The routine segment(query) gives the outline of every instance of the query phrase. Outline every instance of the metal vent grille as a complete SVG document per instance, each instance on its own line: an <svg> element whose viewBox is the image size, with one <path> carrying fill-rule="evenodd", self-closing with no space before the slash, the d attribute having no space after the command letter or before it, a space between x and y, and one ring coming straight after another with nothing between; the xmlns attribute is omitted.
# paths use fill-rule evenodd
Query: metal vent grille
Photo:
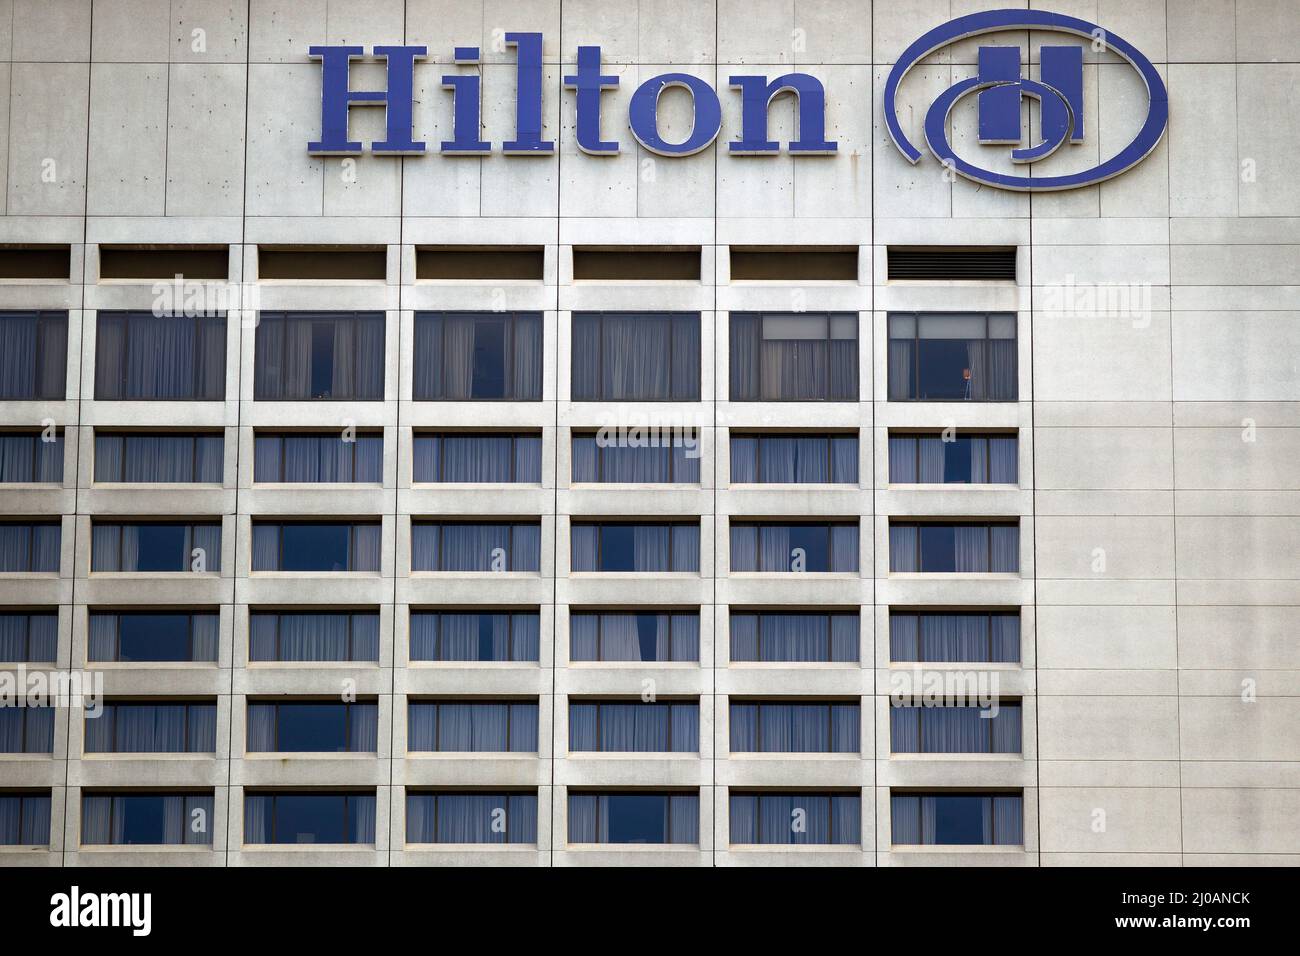
<svg viewBox="0 0 1300 956"><path fill-rule="evenodd" d="M888 252L888 279L952 280L956 279L993 280L1016 279L1016 247L974 247L936 246L932 247L889 247Z"/></svg>

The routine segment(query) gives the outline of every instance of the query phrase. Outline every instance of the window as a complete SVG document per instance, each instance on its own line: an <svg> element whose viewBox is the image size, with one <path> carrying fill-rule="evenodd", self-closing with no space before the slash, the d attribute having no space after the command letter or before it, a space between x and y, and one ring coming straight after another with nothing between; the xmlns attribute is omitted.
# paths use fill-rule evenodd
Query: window
<svg viewBox="0 0 1300 956"><path fill-rule="evenodd" d="M861 845L861 801L858 793L749 793L732 791L729 798L730 840L732 844L809 845Z"/></svg>
<svg viewBox="0 0 1300 956"><path fill-rule="evenodd" d="M216 662L221 619L218 612L173 613L162 611L128 612L92 611L89 616L88 662Z"/></svg>
<svg viewBox="0 0 1300 956"><path fill-rule="evenodd" d="M487 401L494 400L539 401L542 397L543 337L541 312L472 313L416 313L414 331L413 399L417 401Z"/></svg>
<svg viewBox="0 0 1300 956"><path fill-rule="evenodd" d="M535 844L537 840L537 818L538 802L536 793L483 793L471 792L425 793L408 791L406 807L406 843L411 844L436 843L471 844Z"/></svg>
<svg viewBox="0 0 1300 956"><path fill-rule="evenodd" d="M255 438L254 467L254 481L268 483L381 483L383 475L383 434L362 433L346 439L337 434L274 434L258 433Z"/></svg>
<svg viewBox="0 0 1300 956"><path fill-rule="evenodd" d="M572 438L572 481L576 483L661 483L698 484L700 480L700 449L698 432L693 430L685 434L675 432L670 436L647 438L645 444L635 444L599 434L575 434Z"/></svg>
<svg viewBox="0 0 1300 956"><path fill-rule="evenodd" d="M443 611L412 611L410 621L410 661L469 661L478 662L523 661L535 662L539 660L540 618L537 611L508 612L504 611L447 610Z"/></svg>
<svg viewBox="0 0 1300 956"><path fill-rule="evenodd" d="M62 484L64 475L64 436L62 432L56 432L47 440L42 432L0 434L0 483L45 483Z"/></svg>
<svg viewBox="0 0 1300 956"><path fill-rule="evenodd" d="M0 400L64 400L66 393L68 319L66 312L28 312L0 311Z"/></svg>
<svg viewBox="0 0 1300 956"><path fill-rule="evenodd" d="M261 312L255 339L254 396L257 401L347 400L360 401L378 401L384 399L385 317L381 312L336 313L292 312Z"/></svg>
<svg viewBox="0 0 1300 956"><path fill-rule="evenodd" d="M189 523L160 522L134 523L96 522L92 529L91 570L95 572L163 572L202 571L219 572L221 568L221 526L219 522Z"/></svg>
<svg viewBox="0 0 1300 956"><path fill-rule="evenodd" d="M1002 573L1019 571L1019 528L1015 523L890 523L890 571L898 573Z"/></svg>
<svg viewBox="0 0 1300 956"><path fill-rule="evenodd" d="M0 572L57 572L60 566L61 526L59 522L0 522Z"/></svg>
<svg viewBox="0 0 1300 956"><path fill-rule="evenodd" d="M697 844L699 840L699 797L697 793L646 793L642 792L584 793L570 791L568 798L568 843L626 844Z"/></svg>
<svg viewBox="0 0 1300 956"><path fill-rule="evenodd" d="M821 483L854 484L858 482L858 436L846 434L816 435L791 434L748 435L732 433L731 440L731 484L768 483L802 484Z"/></svg>
<svg viewBox="0 0 1300 956"><path fill-rule="evenodd" d="M244 820L244 843L249 844L373 844L375 840L376 797L373 792L328 793L258 792L245 793Z"/></svg>
<svg viewBox="0 0 1300 956"><path fill-rule="evenodd" d="M252 570L294 572L379 571L382 528L379 522L290 522L280 523L254 522L253 527L253 551Z"/></svg>
<svg viewBox="0 0 1300 956"><path fill-rule="evenodd" d="M571 700L569 707L569 750L573 752L663 752L697 753L699 749L699 705L697 701L603 701L591 702Z"/></svg>
<svg viewBox="0 0 1300 956"><path fill-rule="evenodd" d="M0 706L0 753L53 754L55 708L47 706Z"/></svg>
<svg viewBox="0 0 1300 956"><path fill-rule="evenodd" d="M226 396L226 319L225 315L211 316L158 315L147 312L102 312L98 313L96 339L95 396L97 400L171 400L220 401Z"/></svg>
<svg viewBox="0 0 1300 956"><path fill-rule="evenodd" d="M889 482L898 484L911 483L936 484L944 483L997 484L1016 484L1018 472L1018 439L1016 435L998 435L960 434L950 440L937 435L906 435L890 434L889 439Z"/></svg>
<svg viewBox="0 0 1300 956"><path fill-rule="evenodd" d="M346 752L377 753L378 711L376 702L309 701L267 702L249 700L247 707L247 723L246 746L248 752L310 752L315 753Z"/></svg>
<svg viewBox="0 0 1300 956"><path fill-rule="evenodd" d="M413 701L408 704L408 752L511 752L534 753L538 751L538 701Z"/></svg>
<svg viewBox="0 0 1300 956"><path fill-rule="evenodd" d="M221 484L224 477L224 438L222 434L130 434L97 432L95 436L94 481L105 483L130 482L201 483Z"/></svg>
<svg viewBox="0 0 1300 956"><path fill-rule="evenodd" d="M699 401L701 358L699 313L642 313L574 312L572 326L572 401Z"/></svg>
<svg viewBox="0 0 1300 956"><path fill-rule="evenodd" d="M593 571L608 572L699 572L700 531L698 523L649 524L645 523L574 523L571 527L571 569L575 572Z"/></svg>
<svg viewBox="0 0 1300 956"><path fill-rule="evenodd" d="M858 316L854 313L803 313L731 313L730 321L730 401L858 401Z"/></svg>
<svg viewBox="0 0 1300 956"><path fill-rule="evenodd" d="M734 701L730 705L730 750L735 753L779 752L784 753L858 753L860 749L860 705L855 702L818 702L814 703Z"/></svg>
<svg viewBox="0 0 1300 956"><path fill-rule="evenodd" d="M214 795L208 793L151 793L83 794L81 821L82 826L81 843L87 845L211 845L214 814Z"/></svg>
<svg viewBox="0 0 1300 956"><path fill-rule="evenodd" d="M733 522L731 526L731 571L736 572L856 572L859 568L858 540L859 530L857 522L778 524Z"/></svg>
<svg viewBox="0 0 1300 956"><path fill-rule="evenodd" d="M541 483L541 436L537 434L490 433L486 434L443 433L439 434L416 434L414 438L413 480L417 482L444 483Z"/></svg>
<svg viewBox="0 0 1300 956"><path fill-rule="evenodd" d="M945 662L1012 663L1020 661L1020 613L1016 610L1007 612L890 612L890 642L891 662Z"/></svg>
<svg viewBox="0 0 1300 956"><path fill-rule="evenodd" d="M42 792L26 792L0 791L0 845L45 846L49 844L51 820L51 797L49 790Z"/></svg>
<svg viewBox="0 0 1300 956"><path fill-rule="evenodd" d="M891 818L892 840L893 845L1023 845L1023 800L1021 794L949 794L891 793Z"/></svg>
<svg viewBox="0 0 1300 956"><path fill-rule="evenodd" d="M99 717L87 716L85 720L85 753L214 753L216 740L216 703L192 702L111 702L104 704Z"/></svg>
<svg viewBox="0 0 1300 956"><path fill-rule="evenodd" d="M0 614L0 662L54 663L57 659L58 629L58 611L14 611Z"/></svg>
<svg viewBox="0 0 1300 956"><path fill-rule="evenodd" d="M911 705L890 707L892 753L956 753L1021 754L1022 713L1021 704L1017 702L998 702L996 707Z"/></svg>
<svg viewBox="0 0 1300 956"><path fill-rule="evenodd" d="M379 657L379 614L375 612L322 611L318 612L294 612L254 611L249 614L249 661L269 662L362 661L377 662Z"/></svg>
<svg viewBox="0 0 1300 956"><path fill-rule="evenodd" d="M1004 313L902 314L890 313L888 321L888 398L892 401L920 400L929 401L1015 401L1018 393L1016 315Z"/></svg>
<svg viewBox="0 0 1300 956"><path fill-rule="evenodd" d="M490 571L538 571L540 566L540 524L536 522L520 523L497 522L477 523L453 522L421 522L412 524L412 570L473 572Z"/></svg>
<svg viewBox="0 0 1300 956"><path fill-rule="evenodd" d="M570 618L570 661L699 662L700 617L698 612L610 611L606 612L572 612Z"/></svg>
<svg viewBox="0 0 1300 956"><path fill-rule="evenodd" d="M764 611L756 612L734 611L730 614L730 661L738 662L857 662L859 658L860 615L856 610L851 612L781 611Z"/></svg>

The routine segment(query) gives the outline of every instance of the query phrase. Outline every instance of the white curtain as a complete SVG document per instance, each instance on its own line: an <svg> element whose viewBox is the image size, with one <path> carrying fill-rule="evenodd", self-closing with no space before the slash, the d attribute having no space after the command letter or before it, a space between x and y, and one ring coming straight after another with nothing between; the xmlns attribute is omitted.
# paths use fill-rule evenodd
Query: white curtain
<svg viewBox="0 0 1300 956"><path fill-rule="evenodd" d="M513 391L507 396L517 400L528 400L537 401L542 399L543 335L542 316L538 313L520 313L514 315L513 332Z"/></svg>
<svg viewBox="0 0 1300 956"><path fill-rule="evenodd" d="M671 318L663 315L606 315L602 316L602 336L600 360L602 366L600 399L607 401L663 400L671 398L670 383L672 364L672 337Z"/></svg>
<svg viewBox="0 0 1300 956"><path fill-rule="evenodd" d="M1002 845L1023 845L1023 798L1019 795L987 797L991 804L992 833L988 835L986 842Z"/></svg>
<svg viewBox="0 0 1300 956"><path fill-rule="evenodd" d="M217 658L220 624L219 613L196 613L191 616L191 660L198 662L215 662Z"/></svg>
<svg viewBox="0 0 1300 956"><path fill-rule="evenodd" d="M671 529L672 545L672 562L668 569L675 572L695 572L699 570L699 525L672 525Z"/></svg>
<svg viewBox="0 0 1300 956"><path fill-rule="evenodd" d="M435 843L435 834L434 829L437 817L436 803L438 798L435 794L416 793L408 791L406 797L406 844Z"/></svg>
<svg viewBox="0 0 1300 956"><path fill-rule="evenodd" d="M412 524L412 571L440 571L440 541L441 525L424 522Z"/></svg>
<svg viewBox="0 0 1300 956"><path fill-rule="evenodd" d="M596 436L592 435L574 435L571 440L572 458L572 481L576 483L595 483L601 481L599 466L599 453Z"/></svg>
<svg viewBox="0 0 1300 956"><path fill-rule="evenodd" d="M377 703L355 702L347 705L348 727L348 748L350 752L373 753L377 751L378 728L378 712Z"/></svg>
<svg viewBox="0 0 1300 956"><path fill-rule="evenodd" d="M214 753L216 748L216 706L212 704L192 704L187 706L188 714L188 730L187 751L195 753Z"/></svg>
<svg viewBox="0 0 1300 956"><path fill-rule="evenodd" d="M989 571L988 534L988 526L955 525L951 527L954 559L954 569L957 573L984 572Z"/></svg>
<svg viewBox="0 0 1300 956"><path fill-rule="evenodd" d="M732 484L748 484L759 482L758 467L760 438L751 436L740 436L733 434L730 439L730 479Z"/></svg>
<svg viewBox="0 0 1300 956"><path fill-rule="evenodd" d="M430 397L446 400L469 400L474 398L472 388L475 358L475 342L478 320L472 316L449 316L443 317L441 324L442 337L441 348L442 367L441 372L441 388L439 393Z"/></svg>
<svg viewBox="0 0 1300 956"><path fill-rule="evenodd" d="M668 797L669 807L669 825L667 842L674 844L697 844L699 840L699 796L694 794L684 795L675 794Z"/></svg>
<svg viewBox="0 0 1300 956"><path fill-rule="evenodd" d="M730 352L729 361L731 401L757 401L760 397L760 379L759 357L761 348L760 327L760 317L755 314L733 313L729 316L730 336Z"/></svg>
<svg viewBox="0 0 1300 956"><path fill-rule="evenodd" d="M274 796L270 794L246 793L244 808L244 842L250 844L267 844L271 842L273 834Z"/></svg>
<svg viewBox="0 0 1300 956"><path fill-rule="evenodd" d="M259 642L273 640L273 632L278 622L279 638L278 658L273 644L269 646L271 657L258 657L267 661L342 661L366 658L348 657L348 627L354 614L324 612L319 614L303 614L295 613L250 615L259 628ZM376 618L376 615L354 615L358 619Z"/></svg>
<svg viewBox="0 0 1300 956"><path fill-rule="evenodd" d="M828 570L835 572L856 572L859 568L859 554L858 541L859 529L857 524L850 525L831 525L830 530L830 566Z"/></svg>
<svg viewBox="0 0 1300 956"><path fill-rule="evenodd" d="M990 537L991 565L988 569L993 572L1018 572L1020 568L1019 555L1019 527L1015 525L994 525L989 528Z"/></svg>
<svg viewBox="0 0 1300 956"><path fill-rule="evenodd" d="M601 622L601 615L590 613L571 613L569 640L571 661L596 661L601 659L599 641Z"/></svg>
<svg viewBox="0 0 1300 956"><path fill-rule="evenodd" d="M590 524L575 524L571 525L571 570L576 572L597 571L598 545L600 529L598 525Z"/></svg>
<svg viewBox="0 0 1300 956"><path fill-rule="evenodd" d="M675 568L676 549L672 548L673 528L665 525L633 525L633 569L638 572L669 571ZM682 554L683 560L689 560L688 555Z"/></svg>
<svg viewBox="0 0 1300 956"><path fill-rule="evenodd" d="M1018 480L1018 440L1016 436L1008 437L992 437L988 439L989 474L988 480L992 483L1016 484Z"/></svg>
<svg viewBox="0 0 1300 956"><path fill-rule="evenodd" d="M919 645L919 625L917 616L912 614L891 614L889 621L890 647L890 660L894 662L920 661L927 659L921 656Z"/></svg>
<svg viewBox="0 0 1300 956"><path fill-rule="evenodd" d="M438 750L436 733L438 716L438 704L412 701L408 705L408 740L407 749L412 752L434 752Z"/></svg>
<svg viewBox="0 0 1300 956"><path fill-rule="evenodd" d="M36 455L39 438L28 434L16 435L0 435L0 483L24 483L36 480Z"/></svg>
<svg viewBox="0 0 1300 956"><path fill-rule="evenodd" d="M113 797L109 795L85 795L82 799L82 842L91 845L102 845L114 843L112 825Z"/></svg>
<svg viewBox="0 0 1300 956"><path fill-rule="evenodd" d="M939 484L945 482L945 454L948 444L939 437L924 436L917 439L919 459L918 472L918 482L926 484Z"/></svg>
<svg viewBox="0 0 1300 956"><path fill-rule="evenodd" d="M914 845L922 843L921 836L921 798L914 795L900 795L896 794L891 796L891 842L895 845Z"/></svg>
<svg viewBox="0 0 1300 956"><path fill-rule="evenodd" d="M1021 660L1020 647L1020 618L1018 612L1008 614L995 614L991 616L992 647L990 659L995 662L1017 662Z"/></svg>
<svg viewBox="0 0 1300 956"><path fill-rule="evenodd" d="M252 524L252 571L279 571L279 524Z"/></svg>
<svg viewBox="0 0 1300 956"><path fill-rule="evenodd" d="M889 529L889 570L900 573L920 570L920 551L917 539L920 534L916 524L890 524Z"/></svg>
<svg viewBox="0 0 1300 956"><path fill-rule="evenodd" d="M916 345L911 337L903 339L893 338L893 327L891 321L891 337L888 344L888 398L892 401L899 401L917 398L915 367Z"/></svg>
<svg viewBox="0 0 1300 956"><path fill-rule="evenodd" d="M376 522L368 524L356 524L351 527L353 536L350 571L380 571L382 532L382 526Z"/></svg>
<svg viewBox="0 0 1300 956"><path fill-rule="evenodd" d="M184 556L184 562L182 570L187 570L191 565L193 549L201 549L204 555L206 571L219 572L221 568L221 524L197 524L190 527L190 547Z"/></svg>
<svg viewBox="0 0 1300 956"><path fill-rule="evenodd" d="M124 450L125 438L119 435L95 435L94 481L99 482L116 482L124 480Z"/></svg>
<svg viewBox="0 0 1300 956"><path fill-rule="evenodd" d="M514 661L526 661L535 662L539 660L540 635L540 616L535 612L523 612L510 615L511 641L510 659Z"/></svg>
<svg viewBox="0 0 1300 956"><path fill-rule="evenodd" d="M247 730L247 751L252 752L276 752L276 705L272 704L250 702L247 706L246 714Z"/></svg>
<svg viewBox="0 0 1300 956"><path fill-rule="evenodd" d="M13 614L0 614L0 662L54 662L57 655L58 625L58 615L46 613L17 613Z"/></svg>
<svg viewBox="0 0 1300 956"><path fill-rule="evenodd" d="M601 801L607 801L609 797L593 794L578 794L570 793L568 799L568 843L602 843L608 841L608 813L601 813Z"/></svg>

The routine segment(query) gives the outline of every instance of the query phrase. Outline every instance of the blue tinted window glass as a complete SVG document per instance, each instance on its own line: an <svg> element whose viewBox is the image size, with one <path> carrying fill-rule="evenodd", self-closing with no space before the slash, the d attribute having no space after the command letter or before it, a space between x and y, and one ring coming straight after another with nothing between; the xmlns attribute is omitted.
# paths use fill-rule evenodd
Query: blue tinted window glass
<svg viewBox="0 0 1300 956"><path fill-rule="evenodd" d="M287 571L347 570L349 566L349 527L344 525L285 524L282 529L281 563L280 570Z"/></svg>
<svg viewBox="0 0 1300 956"><path fill-rule="evenodd" d="M124 662L145 661L190 661L189 637L190 615L144 614L121 614L119 618L119 648L117 660Z"/></svg>
<svg viewBox="0 0 1300 956"><path fill-rule="evenodd" d="M953 527L945 525L921 525L919 529L920 541L920 571L930 573L954 572L956 568L955 536Z"/></svg>
<svg viewBox="0 0 1300 956"><path fill-rule="evenodd" d="M277 709L278 751L287 752L344 752L347 747L346 707L342 704L293 703L279 705Z"/></svg>
<svg viewBox="0 0 1300 956"><path fill-rule="evenodd" d="M600 531L600 570L605 571L633 571L635 567L635 530L633 526L625 525L606 525Z"/></svg>
<svg viewBox="0 0 1300 956"><path fill-rule="evenodd" d="M113 841L120 844L162 844L167 842L163 797L152 795L128 795L115 798L113 810L120 839Z"/></svg>
<svg viewBox="0 0 1300 956"><path fill-rule="evenodd" d="M824 526L804 526L796 525L790 527L789 538L791 550L802 549L806 557L805 569L810 572L822 572L830 570L828 529Z"/></svg>
<svg viewBox="0 0 1300 956"><path fill-rule="evenodd" d="M506 370L505 331L505 321L499 320L479 319L474 328L471 395L475 399L496 399L505 397Z"/></svg>
<svg viewBox="0 0 1300 956"><path fill-rule="evenodd" d="M347 836L345 797L341 795L325 794L309 794L303 795L279 794L275 796L274 842L296 844L327 843L348 843Z"/></svg>
<svg viewBox="0 0 1300 956"><path fill-rule="evenodd" d="M667 843L667 797L661 795L615 794L609 796L606 802L608 843Z"/></svg>
<svg viewBox="0 0 1300 956"><path fill-rule="evenodd" d="M935 808L935 844L984 844L984 806L985 798L977 796L940 796L934 798Z"/></svg>
<svg viewBox="0 0 1300 956"><path fill-rule="evenodd" d="M146 525L137 526L138 551L136 569L143 572L183 570L187 565L185 559L186 527L182 525Z"/></svg>

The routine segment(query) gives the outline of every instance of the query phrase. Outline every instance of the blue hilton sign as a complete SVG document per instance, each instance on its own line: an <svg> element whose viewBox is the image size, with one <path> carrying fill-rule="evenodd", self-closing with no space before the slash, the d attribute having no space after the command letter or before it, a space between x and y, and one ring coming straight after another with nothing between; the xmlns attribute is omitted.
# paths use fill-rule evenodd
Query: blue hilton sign
<svg viewBox="0 0 1300 956"><path fill-rule="evenodd" d="M1148 90L1148 112L1138 133L1119 153L1089 170L1063 175L1037 177L986 170L956 155L947 137L948 118L956 102L969 93L978 93L978 142L1011 146L1011 162L1026 165L1049 156L1063 145L1085 142L1082 45L1042 45L1038 81L1021 75L1021 49L1012 45L979 47L977 76L959 81L938 97L925 114L924 133L929 152L956 173L982 184L1012 190L1062 190L1096 183L1130 169L1156 147L1167 125L1168 103L1164 84L1151 62L1128 42L1087 21L1049 12L1021 9L984 12L958 18L924 34L903 52L888 75L884 95L885 122L894 144L912 164L922 155L901 130L895 102L903 77L923 57L959 40L988 33L1029 29L1087 38L1097 50L1111 50L1135 68ZM351 89L350 64L366 54L361 46L311 46L310 55L322 62L322 137L307 146L312 155L360 155L363 143L348 139L350 109L376 105L385 109L385 137L370 146L380 155L422 155L428 144L412 138L415 62L428 56L426 46L374 46L373 55L387 62L387 86L383 91ZM713 144L721 131L722 105L711 84L686 72L660 73L640 84L629 98L628 123L635 140L647 150L668 157L692 156ZM782 145L769 137L768 108L777 95L790 94L796 103L797 133L785 148L794 156L834 155L838 144L825 136L825 89L817 77L792 71L769 80L766 75L730 75L729 86L741 96L739 137L726 143L728 154L765 157L779 153ZM556 144L543 138L543 38L541 33L505 33L516 57L515 129L513 138L499 145L505 155L553 156ZM601 139L602 94L619 86L619 76L603 73L599 46L579 46L573 73L562 76L563 87L575 95L575 136L578 149L593 156L617 155L620 143ZM443 75L442 84L452 95L451 138L440 142L439 151L448 156L487 155L495 148L482 138L482 77L477 70ZM660 134L658 99L669 88L682 88L690 97L694 117L686 138L673 143ZM1021 146L1021 100L1028 95L1040 102L1042 142ZM481 63L479 47L455 47L454 63L470 67Z"/></svg>

